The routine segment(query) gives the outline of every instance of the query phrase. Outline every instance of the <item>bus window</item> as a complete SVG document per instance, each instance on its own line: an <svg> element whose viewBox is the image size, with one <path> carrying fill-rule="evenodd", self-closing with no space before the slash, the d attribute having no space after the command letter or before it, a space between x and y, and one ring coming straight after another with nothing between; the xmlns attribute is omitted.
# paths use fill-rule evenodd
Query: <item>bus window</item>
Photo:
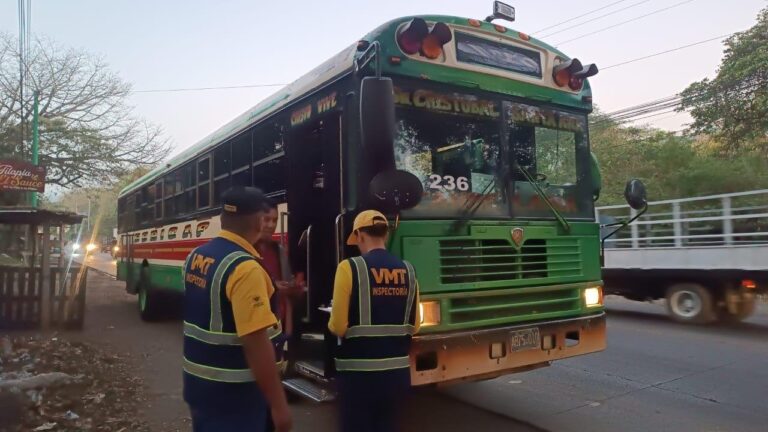
<svg viewBox="0 0 768 432"><path fill-rule="evenodd" d="M213 189L213 205L216 206L220 204L221 200L221 196L223 192L230 188L231 183L230 181L231 157L231 145L228 141L214 151L214 169L213 176L214 180Z"/></svg>
<svg viewBox="0 0 768 432"><path fill-rule="evenodd" d="M167 174L164 179L164 217L167 219L173 218L175 215L175 204L174 200L175 194L175 180L173 174Z"/></svg>
<svg viewBox="0 0 768 432"><path fill-rule="evenodd" d="M231 146L229 142L227 142L217 148L214 152L214 171L213 175L215 179L219 178L224 175L229 175L231 167Z"/></svg>
<svg viewBox="0 0 768 432"><path fill-rule="evenodd" d="M277 126L272 124L268 124L263 126L262 126L254 132L253 151L252 161L254 165L262 162L278 153L283 152L283 145L281 132Z"/></svg>
<svg viewBox="0 0 768 432"><path fill-rule="evenodd" d="M210 183L206 183L198 186L198 208L200 209L208 207L210 204Z"/></svg>
<svg viewBox="0 0 768 432"><path fill-rule="evenodd" d="M232 177L232 187L239 186L251 186L251 171L249 166L245 166L233 172Z"/></svg>
<svg viewBox="0 0 768 432"><path fill-rule="evenodd" d="M131 225L133 229L135 229L141 226L141 196L140 191L133 194L133 201L134 205L132 207L131 212L133 216Z"/></svg>
<svg viewBox="0 0 768 432"><path fill-rule="evenodd" d="M207 208L210 204L210 157L206 157L197 161L197 168L197 209Z"/></svg>
<svg viewBox="0 0 768 432"><path fill-rule="evenodd" d="M251 186L251 172L250 165L251 157L251 132L248 131L235 139L232 145L232 186Z"/></svg>
<svg viewBox="0 0 768 432"><path fill-rule="evenodd" d="M280 153L271 159L254 167L254 186L259 187L265 194L271 194L285 190L285 160L284 153Z"/></svg>
<svg viewBox="0 0 768 432"><path fill-rule="evenodd" d="M235 139L232 144L232 168L233 174L240 168L249 166L251 159L251 132L249 131L242 134ZM247 182L250 183L250 178Z"/></svg>
<svg viewBox="0 0 768 432"><path fill-rule="evenodd" d="M163 204L162 206L163 189L163 185L162 180L158 180L155 184L155 220L161 220L163 215L162 216L162 212Z"/></svg>

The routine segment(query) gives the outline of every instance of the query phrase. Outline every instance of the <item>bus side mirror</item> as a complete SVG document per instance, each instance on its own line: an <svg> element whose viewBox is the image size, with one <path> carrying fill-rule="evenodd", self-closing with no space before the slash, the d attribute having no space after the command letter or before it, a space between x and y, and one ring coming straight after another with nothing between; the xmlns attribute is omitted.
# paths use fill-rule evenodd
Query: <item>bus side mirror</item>
<svg viewBox="0 0 768 432"><path fill-rule="evenodd" d="M395 169L394 147L395 131L395 117L394 88L391 78L370 76L362 79L360 95L360 122L363 159L366 163L366 170L372 177L379 173Z"/></svg>
<svg viewBox="0 0 768 432"><path fill-rule="evenodd" d="M402 210L413 208L421 201L424 191L422 182L412 173L402 170L389 170L377 174L371 181L369 185L370 200L373 207L385 213L397 213Z"/></svg>
<svg viewBox="0 0 768 432"><path fill-rule="evenodd" d="M595 154L590 152L590 157L591 183L591 187L592 197L595 202L599 199L601 191L602 185L602 179L599 164Z"/></svg>
<svg viewBox="0 0 768 432"><path fill-rule="evenodd" d="M630 207L635 210L640 210L646 208L647 204L646 195L646 189L642 181L638 179L632 179L627 182L624 193L625 199Z"/></svg>

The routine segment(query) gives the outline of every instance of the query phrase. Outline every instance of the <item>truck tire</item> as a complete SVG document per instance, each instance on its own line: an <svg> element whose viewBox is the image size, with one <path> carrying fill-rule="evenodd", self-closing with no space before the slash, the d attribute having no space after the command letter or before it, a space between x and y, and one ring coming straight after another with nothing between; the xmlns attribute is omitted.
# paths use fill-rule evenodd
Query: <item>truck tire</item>
<svg viewBox="0 0 768 432"><path fill-rule="evenodd" d="M138 293L138 306L141 319L147 322L157 321L163 318L164 302L161 293L151 287L149 280L148 268L142 266L137 289Z"/></svg>
<svg viewBox="0 0 768 432"><path fill-rule="evenodd" d="M750 317L755 312L757 301L755 295L747 297L744 297L739 305L739 309L737 313L733 313L729 311L727 306L720 310L720 319L726 323L738 323Z"/></svg>
<svg viewBox="0 0 768 432"><path fill-rule="evenodd" d="M681 323L698 324L707 324L717 320L717 315L714 306L712 294L706 287L696 283L679 283L670 286L666 292L666 300L668 312L673 319Z"/></svg>

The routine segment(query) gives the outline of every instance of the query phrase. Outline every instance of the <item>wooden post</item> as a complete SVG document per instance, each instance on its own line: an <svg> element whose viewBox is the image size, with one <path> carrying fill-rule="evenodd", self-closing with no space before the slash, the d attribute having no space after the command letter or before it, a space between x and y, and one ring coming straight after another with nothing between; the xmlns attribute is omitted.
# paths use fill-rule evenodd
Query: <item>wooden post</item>
<svg viewBox="0 0 768 432"><path fill-rule="evenodd" d="M64 264L64 249L65 245L64 236L64 224L60 222L59 227L59 253L58 266L59 268L63 268Z"/></svg>
<svg viewBox="0 0 768 432"><path fill-rule="evenodd" d="M52 296L50 274L50 223L46 221L43 225L43 229L41 261L41 303L41 330L46 331L50 328L51 320Z"/></svg>

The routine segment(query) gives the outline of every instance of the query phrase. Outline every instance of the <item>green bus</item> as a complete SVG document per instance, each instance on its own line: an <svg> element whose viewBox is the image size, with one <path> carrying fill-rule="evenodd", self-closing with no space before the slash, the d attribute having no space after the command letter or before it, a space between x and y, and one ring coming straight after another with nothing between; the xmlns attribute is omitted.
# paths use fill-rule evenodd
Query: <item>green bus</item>
<svg viewBox="0 0 768 432"><path fill-rule="evenodd" d="M125 281L128 292L138 294L141 317L154 320L166 312L168 293L183 293L182 266L187 253L219 232L220 193L234 185L256 185L279 203L280 220L276 239L287 247L295 277L305 282L306 290L293 324L295 331L289 343L291 366L286 386L319 398L313 383L326 383L332 377L335 340L326 330L335 268L339 261L356 253L343 242L358 211L375 206L391 216L390 250L414 264L421 287L422 328L413 343L411 372L414 385L483 379L549 365L552 361L603 350L606 345L606 327L602 299L599 227L595 221L593 204L600 192L599 171L590 151L587 118L593 107L588 77L598 72L595 65L585 65L541 41L492 21L498 17L511 19L508 6L496 2L494 16L481 20L447 16L406 17L385 23L354 44L123 190L118 198L119 237L118 278Z"/></svg>

